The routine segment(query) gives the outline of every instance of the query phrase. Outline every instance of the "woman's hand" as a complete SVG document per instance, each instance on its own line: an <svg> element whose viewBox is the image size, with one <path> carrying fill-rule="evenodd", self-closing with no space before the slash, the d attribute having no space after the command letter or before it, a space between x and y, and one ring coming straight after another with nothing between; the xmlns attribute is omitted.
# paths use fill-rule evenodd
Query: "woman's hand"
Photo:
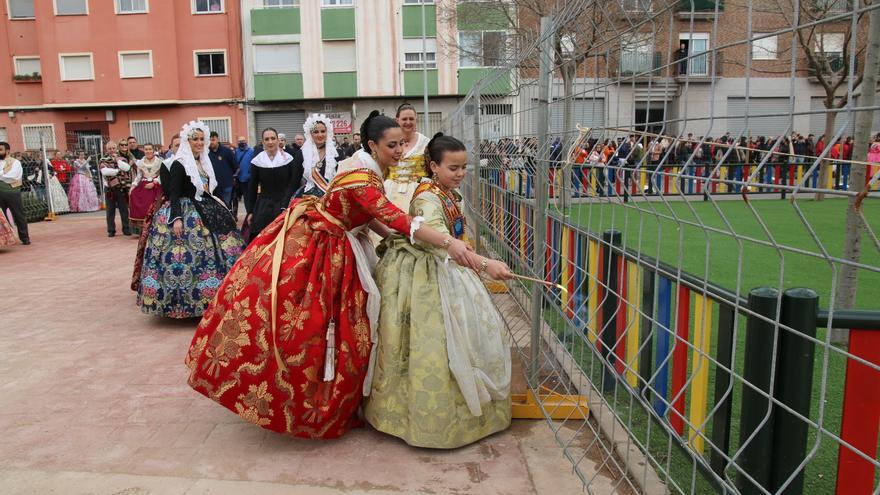
<svg viewBox="0 0 880 495"><path fill-rule="evenodd" d="M486 269L486 273L492 278L496 280L509 280L513 278L513 273L505 263L499 260L489 260Z"/></svg>
<svg viewBox="0 0 880 495"><path fill-rule="evenodd" d="M182 237L183 235L183 223L181 219L176 219L173 223L172 229L176 237Z"/></svg>
<svg viewBox="0 0 880 495"><path fill-rule="evenodd" d="M458 265L468 268L475 269L479 269L479 263L474 260L470 252L466 243L457 239L452 239L447 248L447 253Z"/></svg>
<svg viewBox="0 0 880 495"><path fill-rule="evenodd" d="M155 184L151 182L148 182L145 186L146 189L153 189L155 186Z"/></svg>

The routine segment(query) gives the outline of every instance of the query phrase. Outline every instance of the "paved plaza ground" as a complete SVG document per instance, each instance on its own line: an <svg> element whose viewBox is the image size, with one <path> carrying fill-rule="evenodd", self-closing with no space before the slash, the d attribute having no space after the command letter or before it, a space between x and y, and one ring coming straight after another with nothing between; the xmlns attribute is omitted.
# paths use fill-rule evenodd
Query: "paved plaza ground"
<svg viewBox="0 0 880 495"><path fill-rule="evenodd" d="M56 221L30 224L33 245L0 250L0 477L0 494L256 494L430 493L447 494L580 494L583 489L544 421L516 421L510 430L454 452L418 449L364 427L336 441L311 441L288 438L253 426L187 387L183 359L197 321L171 321L140 314L128 285L137 241L133 238L106 238L102 212L58 217ZM591 462L588 455L581 465L583 471Z"/></svg>

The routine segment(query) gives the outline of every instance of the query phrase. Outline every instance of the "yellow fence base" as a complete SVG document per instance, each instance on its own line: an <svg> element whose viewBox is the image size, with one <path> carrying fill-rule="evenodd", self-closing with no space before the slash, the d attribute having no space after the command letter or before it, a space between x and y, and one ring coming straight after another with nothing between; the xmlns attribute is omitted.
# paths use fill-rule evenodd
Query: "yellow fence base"
<svg viewBox="0 0 880 495"><path fill-rule="evenodd" d="M56 216L55 213L51 212L49 212L45 219L45 221L52 221L56 220Z"/></svg>
<svg viewBox="0 0 880 495"><path fill-rule="evenodd" d="M541 404L553 420L561 420L578 419L585 420L589 415L589 410L587 399L580 395L564 395L551 392L546 394L540 394L540 403L536 399L534 393L530 390L525 394L512 394L512 418L517 419L545 419Z"/></svg>

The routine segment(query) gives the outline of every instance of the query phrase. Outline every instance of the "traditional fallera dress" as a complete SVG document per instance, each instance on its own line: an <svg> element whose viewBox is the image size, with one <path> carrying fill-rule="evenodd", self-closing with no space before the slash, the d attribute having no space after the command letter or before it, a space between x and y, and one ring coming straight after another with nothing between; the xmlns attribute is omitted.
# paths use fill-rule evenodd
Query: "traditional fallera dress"
<svg viewBox="0 0 880 495"><path fill-rule="evenodd" d="M295 157L282 150L278 150L272 159L264 150L252 159L250 169L249 190L244 201L247 213L252 214L250 239L254 238L269 224L285 211L295 190L299 187L303 174L302 160L300 156Z"/></svg>
<svg viewBox="0 0 880 495"><path fill-rule="evenodd" d="M338 171L337 159L339 155L336 146L332 120L322 114L312 114L303 126L306 138L302 148L304 169L302 193L297 196L322 196L326 191L330 183ZM320 151L312 138L311 131L318 123L324 124L326 131L325 156L320 159Z"/></svg>
<svg viewBox="0 0 880 495"><path fill-rule="evenodd" d="M150 207L162 193L160 178L160 169L163 165L163 161L155 155L151 162L147 162L145 158L136 161L136 173L129 196L129 216L132 229L139 232L143 225ZM152 188L147 187L151 184Z"/></svg>
<svg viewBox="0 0 880 495"><path fill-rule="evenodd" d="M137 291L137 303L143 312L173 318L185 318L202 316L227 273L232 267L242 251L244 243L237 229L235 220L222 202L210 193L217 185L206 152L201 153L200 166L195 164L188 142L184 141L178 153L161 168L160 179L164 187L164 200L152 216L141 237L142 250L135 262L135 269L140 278L132 284L132 289ZM179 238L173 233L173 222L178 219L183 221L183 235ZM210 134L205 127L204 135Z"/></svg>
<svg viewBox="0 0 880 495"><path fill-rule="evenodd" d="M68 189L70 208L72 212L87 212L96 211L100 208L100 204L95 186L92 180L92 176L88 160L80 160L78 159L74 161L74 174Z"/></svg>
<svg viewBox="0 0 880 495"><path fill-rule="evenodd" d="M424 155L425 149L430 140L426 135L416 132L416 145L403 155L398 165L391 167L389 171L385 186L388 197L398 207L405 211L409 208L412 196L421 179L427 176L424 166Z"/></svg>
<svg viewBox="0 0 880 495"><path fill-rule="evenodd" d="M50 173L48 184L49 193L51 198L53 211L58 214L67 213L71 211L68 198L62 185L58 178L55 174Z"/></svg>
<svg viewBox="0 0 880 495"><path fill-rule="evenodd" d="M379 249L384 252L376 270L376 282L381 294L378 353L371 393L365 404L365 418L377 430L399 437L414 446L433 448L454 448L469 444L508 427L511 420L510 384L511 376L511 357L504 324L481 280L473 271L448 262L446 252L419 242L413 244L398 236L390 236ZM423 217L429 226L460 239L464 237L465 227L457 193L445 191L425 178L415 191L409 214Z"/></svg>
<svg viewBox="0 0 880 495"><path fill-rule="evenodd" d="M378 294L370 272L370 243L361 233L374 218L396 231L410 235L419 227L422 219L412 219L385 198L379 166L371 161L369 169L353 169L337 175L322 198L311 196L294 201L284 214L269 225L250 245L217 291L217 295L195 333L186 361L190 370L189 385L250 422L276 432L307 438L335 438L361 423L356 414L363 394L369 391L368 380L373 342L377 340Z"/></svg>
<svg viewBox="0 0 880 495"><path fill-rule="evenodd" d="M8 218L6 212L0 209L0 248L8 247L17 244L18 240L14 229L12 225L11 219Z"/></svg>

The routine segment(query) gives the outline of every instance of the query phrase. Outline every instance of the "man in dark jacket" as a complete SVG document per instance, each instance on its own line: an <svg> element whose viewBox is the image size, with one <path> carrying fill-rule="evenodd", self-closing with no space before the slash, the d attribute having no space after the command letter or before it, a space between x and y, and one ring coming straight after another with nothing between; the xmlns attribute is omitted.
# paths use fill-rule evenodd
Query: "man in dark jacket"
<svg viewBox="0 0 880 495"><path fill-rule="evenodd" d="M229 209L232 205L233 179L238 169L233 150L221 144L219 140L219 135L215 130L210 133L209 155L217 181L217 185L214 194L220 198Z"/></svg>

